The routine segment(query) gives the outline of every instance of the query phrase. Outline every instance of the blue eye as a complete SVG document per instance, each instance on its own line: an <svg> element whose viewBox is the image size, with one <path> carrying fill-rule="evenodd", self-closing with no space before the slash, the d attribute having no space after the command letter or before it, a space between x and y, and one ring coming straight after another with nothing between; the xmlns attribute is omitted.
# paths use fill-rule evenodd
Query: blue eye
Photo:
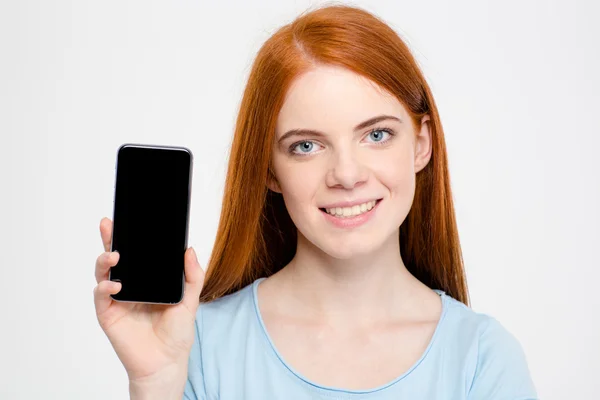
<svg viewBox="0 0 600 400"><path fill-rule="evenodd" d="M388 141L383 139L386 133L389 137L393 134L388 129L380 128L376 128L370 132L368 136L372 138L373 138L375 143L382 143Z"/></svg>
<svg viewBox="0 0 600 400"><path fill-rule="evenodd" d="M314 143L310 141L302 141L292 146L292 150L291 148L292 153L294 153L299 154L297 153L306 154L310 154L312 149L314 148ZM297 152L296 149L300 149Z"/></svg>

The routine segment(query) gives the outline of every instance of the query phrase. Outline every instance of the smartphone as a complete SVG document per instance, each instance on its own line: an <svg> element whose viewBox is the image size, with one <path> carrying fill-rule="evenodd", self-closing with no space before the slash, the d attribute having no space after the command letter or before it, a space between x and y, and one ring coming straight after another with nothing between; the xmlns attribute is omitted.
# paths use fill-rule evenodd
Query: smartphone
<svg viewBox="0 0 600 400"><path fill-rule="evenodd" d="M183 299L185 278L184 269L184 256L187 246L193 163L193 156L190 150L184 147L144 145L127 143L120 146L117 152L113 213L113 227L111 243L111 250L119 253L119 262L109 270L109 280L121 282L122 287L119 293L111 296L115 301L161 304L177 304Z"/></svg>

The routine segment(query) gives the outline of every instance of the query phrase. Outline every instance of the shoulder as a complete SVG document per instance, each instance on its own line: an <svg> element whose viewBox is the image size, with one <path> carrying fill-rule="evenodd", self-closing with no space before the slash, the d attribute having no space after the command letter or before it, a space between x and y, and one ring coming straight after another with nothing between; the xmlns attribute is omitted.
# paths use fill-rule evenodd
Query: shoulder
<svg viewBox="0 0 600 400"><path fill-rule="evenodd" d="M207 390L215 379L214 372L218 370L215 364L220 363L229 366L236 365L236 357L240 354L239 350L247 338L256 317L254 306L253 285L252 283L238 291L207 303L201 303L196 312L194 341L190 353L188 364L188 377L183 398L201 400L207 398Z"/></svg>
<svg viewBox="0 0 600 400"><path fill-rule="evenodd" d="M202 337L207 339L212 336L220 336L227 332L231 332L241 328L249 322L250 318L255 318L254 297L253 295L254 283L251 283L238 291L206 303L200 304L196 313L196 324L199 330L203 333Z"/></svg>
<svg viewBox="0 0 600 400"><path fill-rule="evenodd" d="M466 358L466 382L470 399L537 399L536 392L532 381L525 354L518 339L495 318L487 314L477 312L446 295L447 305L445 334L450 341L445 343L450 346L452 342L462 345L463 354Z"/></svg>

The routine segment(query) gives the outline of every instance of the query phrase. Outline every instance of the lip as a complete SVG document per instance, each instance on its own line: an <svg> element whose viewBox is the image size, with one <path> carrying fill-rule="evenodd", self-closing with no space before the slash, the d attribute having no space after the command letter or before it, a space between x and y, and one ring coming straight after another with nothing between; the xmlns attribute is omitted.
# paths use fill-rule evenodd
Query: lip
<svg viewBox="0 0 600 400"><path fill-rule="evenodd" d="M338 228L346 228L344 229L354 228L362 225L369 221L375 214L382 200L383 199L378 199L374 207L370 210L357 216L341 218L333 216L322 209L320 209L321 212L327 221L328 221ZM355 205L361 204L363 203L355 203ZM334 208L333 207L326 207L328 208Z"/></svg>
<svg viewBox="0 0 600 400"><path fill-rule="evenodd" d="M359 205L372 201L379 201L382 199L380 198L371 198L367 199L362 199L351 201L344 201L342 202L332 203L322 206L318 207L323 209L328 208L347 207L351 207L355 205Z"/></svg>

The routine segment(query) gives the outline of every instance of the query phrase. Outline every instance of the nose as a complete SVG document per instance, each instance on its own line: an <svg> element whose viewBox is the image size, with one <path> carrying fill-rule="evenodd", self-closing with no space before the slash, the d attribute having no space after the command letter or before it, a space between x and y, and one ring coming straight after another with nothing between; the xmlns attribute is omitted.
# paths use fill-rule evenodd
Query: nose
<svg viewBox="0 0 600 400"><path fill-rule="evenodd" d="M353 150L348 149L347 151L338 151L332 158L332 162L326 177L326 184L330 187L341 187L347 189L351 189L365 182L368 177L368 169Z"/></svg>

